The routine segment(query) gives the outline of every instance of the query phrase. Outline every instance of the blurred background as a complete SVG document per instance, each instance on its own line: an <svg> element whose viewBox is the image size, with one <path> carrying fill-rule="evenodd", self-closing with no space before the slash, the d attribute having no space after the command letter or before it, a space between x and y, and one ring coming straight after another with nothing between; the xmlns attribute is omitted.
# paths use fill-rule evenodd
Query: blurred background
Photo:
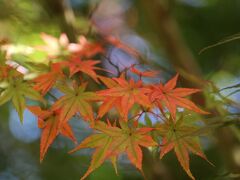
<svg viewBox="0 0 240 180"><path fill-rule="evenodd" d="M203 160L195 156L191 156L190 164L192 172L196 179L211 180L215 179L219 180L240 179L240 129L239 121L240 107L238 103L240 98L240 39L240 0L101 0L0 0L0 44L15 43L12 51L28 53L29 48L43 43L39 35L43 32L59 37L62 32L66 32L71 42L77 42L77 35L86 35L93 39L110 35L118 38L129 46L138 50L142 56L141 60L135 58L129 54L114 46L109 46L107 52L113 64L122 69L140 61L146 63L150 68L161 72L160 80L165 81L178 71L182 76L181 83L186 87L202 87L201 78L210 81L215 85L207 88L206 93L194 98L195 102L212 110L216 116L208 121L214 121L223 119L227 116L231 120L238 120L233 123L224 123L220 126L211 126L211 137L202 139L203 146L208 158L216 166L213 167ZM39 138L41 133L37 126L37 119L27 110L24 115L25 120L22 126L17 115L9 103L0 107L0 180L78 180L86 170L89 164L91 150L82 150L78 153L71 155L67 153L74 145L63 137L58 137L49 150L45 159L40 165L39 160ZM172 152L159 163L146 156L144 160L145 168L149 173L149 179L170 179L183 180L188 179ZM143 179L140 174L128 161L124 154L120 159L118 176L116 176L113 167L108 162L89 176L88 179L96 180L135 179ZM71 123L79 142L91 132L87 125L75 118ZM34 53L31 57L32 61L40 61L44 58L42 54ZM218 42L228 42L209 49L199 54L200 50ZM114 67L102 58L102 65L114 72Z"/></svg>

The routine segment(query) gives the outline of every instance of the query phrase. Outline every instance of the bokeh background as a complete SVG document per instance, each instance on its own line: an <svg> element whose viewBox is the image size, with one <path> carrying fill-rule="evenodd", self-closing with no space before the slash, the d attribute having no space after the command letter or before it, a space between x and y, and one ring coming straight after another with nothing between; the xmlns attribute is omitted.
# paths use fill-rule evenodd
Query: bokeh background
<svg viewBox="0 0 240 180"><path fill-rule="evenodd" d="M240 98L239 90L240 74L240 42L239 38L240 26L240 0L234 0L101 0L0 0L0 37L1 43L14 43L13 52L28 52L30 46L35 46L43 43L39 35L44 32L58 37L64 31L72 42L76 41L76 37L81 34L95 38L102 36L112 35L120 39L125 43L141 52L144 58L140 61L150 64L149 67L160 71L162 81L167 80L177 71L185 75L182 83L186 86L198 87L199 83L195 81L194 76L201 77L212 82L220 89L234 85L238 86L224 90L218 93L237 103ZM90 150L83 150L72 155L67 153L74 145L63 137L58 137L50 149L44 161L39 164L39 143L40 131L37 126L37 119L27 110L24 115L25 121L21 124L17 115L9 103L0 107L0 180L77 180L86 170L90 161ZM201 139L208 159L216 166L214 168L206 162L195 156L191 156L191 169L196 179L211 180L215 179L219 180L240 179L240 153L239 106L233 106L224 102L222 98L211 94L211 88L205 96L208 107L215 108L221 116L234 115L238 122L225 127L211 129L211 136ZM89 176L91 180L143 179L140 174L128 161L124 154L120 159L118 176L116 176L113 167L108 162ZM158 174L164 174L163 179L185 180L189 177L184 173L172 152L159 163L145 160L147 166L155 165L155 170L149 170L157 175L151 179L156 179ZM121 69L139 61L135 58L112 45L108 51L113 63ZM79 142L91 132L88 125L74 118L72 125ZM226 43L209 49L199 54L200 50L210 45L221 41ZM36 53L29 59L40 62L44 58L41 54ZM115 70L106 60L102 59L102 65L109 69ZM187 77L191 77L194 75L191 82ZM18 60L23 60L20 56Z"/></svg>

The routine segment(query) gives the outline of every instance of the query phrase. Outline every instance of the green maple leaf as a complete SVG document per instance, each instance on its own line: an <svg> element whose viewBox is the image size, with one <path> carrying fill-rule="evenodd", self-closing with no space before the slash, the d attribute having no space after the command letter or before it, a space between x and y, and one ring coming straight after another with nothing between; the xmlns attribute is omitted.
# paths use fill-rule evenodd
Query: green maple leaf
<svg viewBox="0 0 240 180"><path fill-rule="evenodd" d="M89 168L85 174L81 179L85 179L89 174L100 166L106 159L110 159L114 166L116 172L117 172L116 167L116 161L118 156L122 153L126 153L131 163L135 165L142 172L142 153L141 146L148 147L157 145L148 133L153 129L151 128L143 128L129 127L126 122L122 121L120 122L121 128L114 126L99 121L95 124L94 128L100 132L98 134L94 134L88 137L77 147L70 152L74 152L83 148L94 148L96 149L92 157L92 160Z"/></svg>
<svg viewBox="0 0 240 180"><path fill-rule="evenodd" d="M23 122L23 113L26 107L26 98L28 98L34 100L43 101L43 99L41 95L36 91L35 91L29 83L23 80L24 79L20 76L21 77L9 78L8 79L8 80L3 81L0 83L0 87L2 90L0 94L0 105L2 105L11 100L20 118L21 122Z"/></svg>
<svg viewBox="0 0 240 180"><path fill-rule="evenodd" d="M195 135L195 131L196 133L199 128L197 128L197 126L190 125L184 122L184 118L182 117L176 121L176 122L169 118L163 123L162 123L156 127L157 132L162 136L162 147L160 151L160 158L161 158L173 149L175 153L179 162L190 178L195 179L190 170L189 159L190 161L189 154L191 152L194 154L199 156L207 161L211 164L207 159L207 158L203 152L202 153L201 146L199 141L199 137Z"/></svg>
<svg viewBox="0 0 240 180"><path fill-rule="evenodd" d="M72 87L64 83L60 83L56 86L60 91L64 93L64 95L54 103L53 108L54 110L59 109L61 109L60 119L65 122L72 118L76 113L80 113L83 117L91 121L92 123L94 120L94 115L93 110L91 104L92 101L96 101L100 99L99 98L95 93L91 92L86 92L85 90L87 85L88 84L84 83L79 86L78 85L73 83Z"/></svg>

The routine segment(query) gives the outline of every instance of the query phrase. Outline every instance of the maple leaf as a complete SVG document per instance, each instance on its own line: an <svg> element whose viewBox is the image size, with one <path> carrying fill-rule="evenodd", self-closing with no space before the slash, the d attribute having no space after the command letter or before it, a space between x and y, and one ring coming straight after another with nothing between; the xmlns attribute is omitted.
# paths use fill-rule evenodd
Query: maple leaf
<svg viewBox="0 0 240 180"><path fill-rule="evenodd" d="M159 125L157 125L155 129L162 137L162 143L160 151L160 158L163 158L163 156L172 150L174 150L178 160L183 168L190 178L195 179L190 170L189 161L190 160L189 155L190 152L199 156L207 161L211 164L207 159L207 158L202 151L200 145L198 136L194 136L195 132L199 129L195 126L186 124L182 116L180 119L175 122L173 119L168 119L163 123Z"/></svg>
<svg viewBox="0 0 240 180"><path fill-rule="evenodd" d="M102 44L91 42L90 42L83 36L79 36L77 44L70 44L69 47L70 52L71 52L81 57L84 57L89 58L94 56L100 53L103 53L104 51L104 50L101 45Z"/></svg>
<svg viewBox="0 0 240 180"><path fill-rule="evenodd" d="M159 73L156 71L142 71L144 72L140 71L134 67L133 66L130 68L131 72L134 72L132 73L136 74L141 77L157 77L155 76Z"/></svg>
<svg viewBox="0 0 240 180"><path fill-rule="evenodd" d="M74 56L76 57L70 58L70 60L64 63L65 65L69 67L70 72L70 76L72 76L76 73L78 72L82 72L88 75L92 78L97 82L98 82L97 75L95 71L96 70L101 70L101 68L94 66L100 63L100 61L92 60L82 60L78 57Z"/></svg>
<svg viewBox="0 0 240 180"><path fill-rule="evenodd" d="M93 43L88 41L84 36L80 36L78 39L78 43L70 43L66 34L64 33L61 34L59 38L57 38L48 34L44 33L41 33L41 37L44 42L47 45L35 47L38 49L47 52L50 58L55 58L62 55L69 55L70 53L73 54L78 55L82 57L88 57L86 58L92 57L95 55L104 51L102 47L99 43Z"/></svg>
<svg viewBox="0 0 240 180"><path fill-rule="evenodd" d="M69 45L70 47L69 41L66 34L62 33L59 38L59 39L55 37L45 33L41 33L41 37L43 41L44 41L46 45L45 46L41 46L35 47L38 49L47 52L49 56L54 58L55 57L62 54L60 53L63 53L63 50L68 50Z"/></svg>
<svg viewBox="0 0 240 180"><path fill-rule="evenodd" d="M108 82L104 84L108 87L108 89L99 91L96 93L100 96L104 97L103 104L100 106L99 111L99 117L101 117L108 112L111 108L116 107L119 112L124 118L126 121L127 119L128 113L132 106L136 103L144 107L150 107L150 101L148 96L146 95L149 91L149 89L145 87L144 86L141 80L140 80L136 82L132 79L128 81L126 80L124 75L122 75L122 76L118 78L114 78L106 80L102 78L100 78L103 82L107 81Z"/></svg>
<svg viewBox="0 0 240 180"><path fill-rule="evenodd" d="M17 77L24 75L23 74L19 72L14 68L8 65L4 64L2 65L0 65L0 81L5 81L5 80Z"/></svg>
<svg viewBox="0 0 240 180"><path fill-rule="evenodd" d="M199 89L185 88L176 88L177 78L178 80L178 73L175 77L170 80L164 85L160 83L159 85L153 85L152 88L152 92L150 93L150 97L151 101L156 103L161 110L162 108L162 103L164 103L169 111L174 120L176 116L177 106L182 107L196 112L202 114L209 114L208 112L204 111L199 108L191 101L183 97L196 93L201 91Z"/></svg>
<svg viewBox="0 0 240 180"><path fill-rule="evenodd" d="M1 81L7 78L8 76L8 71L11 70L11 67L3 65L1 66L0 67L0 81Z"/></svg>
<svg viewBox="0 0 240 180"><path fill-rule="evenodd" d="M28 108L31 112L37 116L38 116L38 124L39 128L43 129L42 131L40 143L40 161L42 161L43 160L46 153L47 153L48 149L58 135L61 134L67 137L76 143L76 139L69 124L66 121L65 123L61 123L60 118L60 114L61 110L43 110L38 106L29 106Z"/></svg>
<svg viewBox="0 0 240 180"><path fill-rule="evenodd" d="M51 63L51 68L50 72L46 73L43 74L34 79L33 82L35 82L34 89L38 91L43 95L44 95L55 85L56 81L64 77L64 74L62 72L62 64L60 63L53 63L52 65Z"/></svg>
<svg viewBox="0 0 240 180"><path fill-rule="evenodd" d="M71 118L77 113L80 113L84 119L89 119L93 124L94 119L94 115L91 104L89 104L93 101L97 101L101 99L102 98L99 98L97 94L93 92L87 92L85 91L87 84L88 83L84 83L78 86L76 83L73 83L71 88L70 86L64 83L60 83L55 86L64 94L64 95L53 104L53 108L54 110L61 109L60 118L62 121L66 122Z"/></svg>
<svg viewBox="0 0 240 180"><path fill-rule="evenodd" d="M28 98L34 100L43 101L43 99L39 93L33 89L31 85L27 82L22 79L24 78L20 76L20 77L11 78L7 78L7 80L0 83L0 87L3 89L0 94L0 105L2 105L11 100L20 118L21 122L23 122L23 113L26 106L26 102L25 98Z"/></svg>
<svg viewBox="0 0 240 180"><path fill-rule="evenodd" d="M137 57L137 59L140 55L140 53L135 49L129 46L125 43L123 43L120 39L113 36L108 36L104 38L106 39L105 40L109 43L120 49L121 49L127 53L133 56L133 57Z"/></svg>
<svg viewBox="0 0 240 180"><path fill-rule="evenodd" d="M94 148L96 149L92 157L92 160L90 166L85 174L81 179L85 179L89 174L97 168L107 159L111 159L115 167L116 160L120 153L126 153L131 163L135 165L142 172L142 151L140 146L147 147L156 146L157 144L151 137L148 133L153 129L151 128L143 128L129 127L126 122L120 121L120 128L115 126L98 121L96 123L94 128L100 132L90 136L83 140L81 144L71 151L70 153L77 151L84 148Z"/></svg>

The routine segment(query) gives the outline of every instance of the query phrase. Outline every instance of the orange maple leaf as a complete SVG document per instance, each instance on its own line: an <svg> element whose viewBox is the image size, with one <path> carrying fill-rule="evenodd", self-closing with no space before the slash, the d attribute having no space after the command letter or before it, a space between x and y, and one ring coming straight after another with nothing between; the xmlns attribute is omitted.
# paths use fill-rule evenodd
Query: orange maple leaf
<svg viewBox="0 0 240 180"><path fill-rule="evenodd" d="M81 57L89 58L94 56L100 53L102 53L105 51L100 43L92 42L88 41L85 36L79 36L77 44L70 44L69 47L70 52L72 52L76 55L77 55Z"/></svg>
<svg viewBox="0 0 240 180"><path fill-rule="evenodd" d="M82 72L88 75L92 78L97 82L98 82L97 76L98 78L98 76L95 71L97 70L101 70L103 69L95 66L96 65L100 63L100 61L94 60L83 60L80 58L76 56L75 56L66 61L67 62L62 62L62 64L67 65L65 66L69 67L70 73L70 77L74 75L74 74L78 72Z"/></svg>
<svg viewBox="0 0 240 180"><path fill-rule="evenodd" d="M157 77L155 76L159 73L156 71L140 71L136 68L133 66L130 68L131 72L134 72L132 73L136 74L141 77Z"/></svg>
<svg viewBox="0 0 240 180"><path fill-rule="evenodd" d="M1 81L7 78L8 76L9 70L10 72L12 68L9 66L5 65L1 65L0 68L0 79Z"/></svg>
<svg viewBox="0 0 240 180"><path fill-rule="evenodd" d="M70 152L74 152L84 148L94 148L96 149L92 157L92 160L89 168L85 174L81 179L85 179L90 173L96 169L107 159L111 159L115 168L116 166L116 161L118 156L122 153L126 153L131 163L135 165L142 172L142 151L140 146L147 147L156 146L157 144L151 137L148 133L153 129L151 128L138 128L134 127L130 128L125 121L120 121L120 127L112 126L108 123L108 124L98 121L94 128L100 132L90 136L83 140L81 144Z"/></svg>
<svg viewBox="0 0 240 180"><path fill-rule="evenodd" d="M121 49L127 53L133 56L134 57L138 58L140 55L140 53L134 48L129 46L125 43L122 42L119 38L112 36L109 36L105 37L105 40L109 43L120 49Z"/></svg>
<svg viewBox="0 0 240 180"><path fill-rule="evenodd" d="M23 74L21 72L17 71L17 69L7 64L3 64L1 65L0 63L0 81L6 80L14 78L21 76L23 77Z"/></svg>
<svg viewBox="0 0 240 180"><path fill-rule="evenodd" d="M51 66L50 72L42 74L33 80L35 83L34 89L38 91L43 95L44 95L54 86L57 81L58 80L64 77L64 75L62 71L62 68L63 64L61 63L52 63Z"/></svg>
<svg viewBox="0 0 240 180"><path fill-rule="evenodd" d="M177 78L178 80L178 73L175 77L170 80L164 85L161 83L157 85L152 85L152 90L150 94L150 98L152 102L157 104L157 106L161 109L163 109L162 103L164 103L174 120L176 116L177 107L182 107L196 112L202 114L210 114L207 112L202 110L198 107L191 101L183 97L196 93L201 91L199 89L183 88L176 88Z"/></svg>
<svg viewBox="0 0 240 180"><path fill-rule="evenodd" d="M61 123L60 118L60 114L61 110L43 110L38 106L29 106L28 108L31 112L37 116L38 116L38 124L39 128L43 129L42 131L40 145L40 160L41 162L44 158L45 154L46 154L49 147L54 141L56 137L60 134L61 134L69 138L74 142L76 143L77 142L75 137L70 126L67 122Z"/></svg>
<svg viewBox="0 0 240 180"><path fill-rule="evenodd" d="M126 121L127 120L128 114L133 105L136 103L144 107L150 107L150 102L149 98L146 94L149 92L149 88L144 87L143 82L140 80L136 82L132 79L128 80L127 81L124 74L120 76L122 77L116 78L111 78L113 79L108 78L102 79L104 78L100 78L105 84L108 88L109 89L99 91L96 93L100 96L104 98L103 103L100 107L98 116L101 117L108 112L111 108L116 107L119 112L123 117Z"/></svg>

